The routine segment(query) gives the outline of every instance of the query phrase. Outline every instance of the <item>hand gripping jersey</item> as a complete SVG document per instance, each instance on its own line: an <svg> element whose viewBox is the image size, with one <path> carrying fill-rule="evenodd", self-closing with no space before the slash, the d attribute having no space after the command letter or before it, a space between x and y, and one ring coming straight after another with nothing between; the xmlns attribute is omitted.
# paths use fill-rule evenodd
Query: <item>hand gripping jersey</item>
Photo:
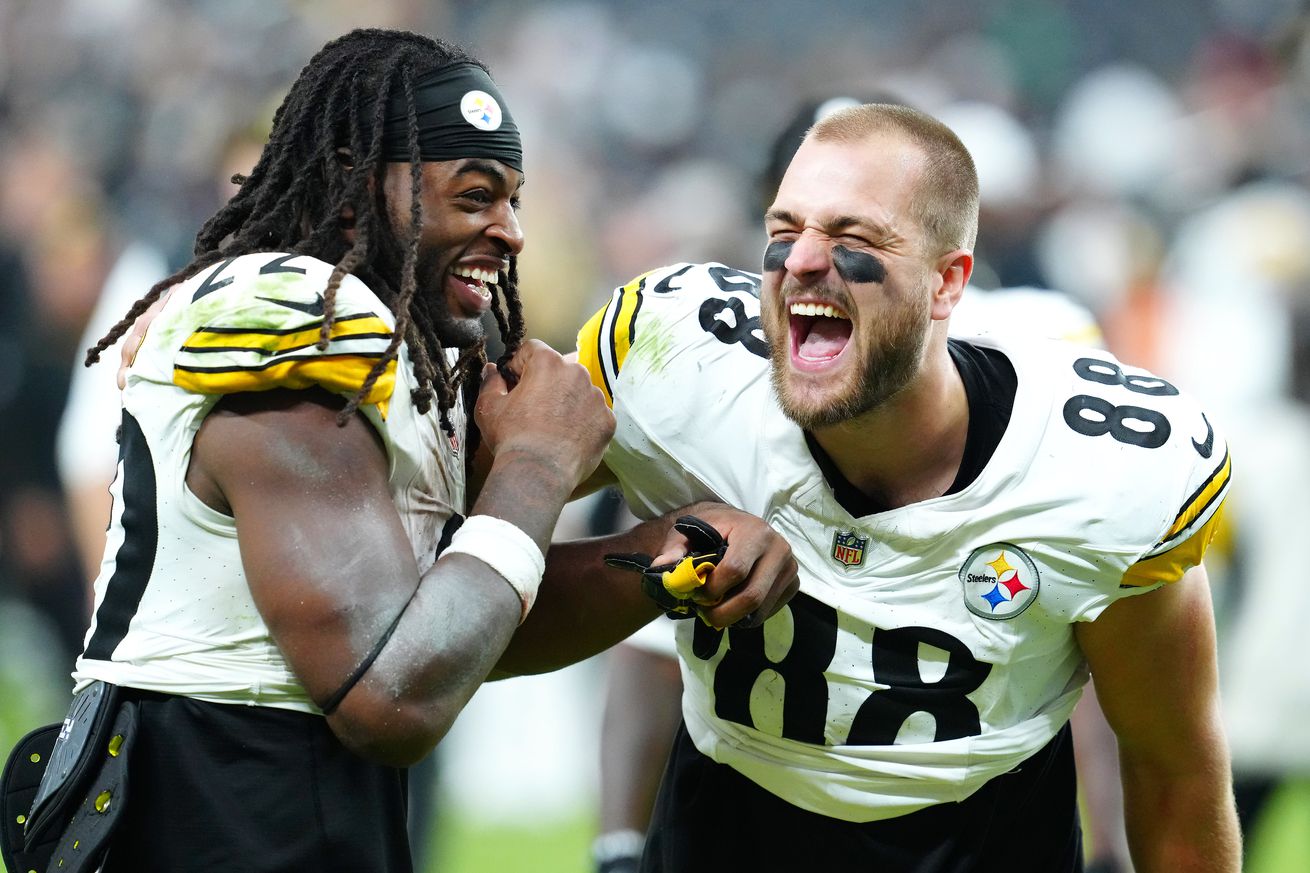
<svg viewBox="0 0 1310 873"><path fill-rule="evenodd" d="M680 622L676 632L685 685L684 717L697 749L799 807L844 820L871 821L966 797L991 778L1012 769L1045 745L1068 718L1088 675L1071 624L1094 619L1114 601L1175 580L1202 559L1228 486L1230 466L1225 443L1199 408L1168 382L1121 364L1106 352L1042 339L974 341L1002 351L1014 365L1018 384L1011 420L989 463L973 483L957 493L876 514L854 518L838 503L807 448L802 431L781 413L771 388L765 341L759 325L758 277L719 265L682 264L648 273L620 289L579 334L579 358L612 402L618 429L604 461L618 476L631 510L645 519L700 499L720 500L763 517L790 542L800 568L800 594L761 628L717 631L698 621Z"/></svg>
<svg viewBox="0 0 1310 873"><path fill-rule="evenodd" d="M333 267L307 256L263 252L225 260L175 288L147 334L126 377L118 475L112 487L113 509L105 556L95 586L95 614L74 673L79 688L94 679L215 702L230 702L318 712L289 668L253 603L242 567L234 520L204 505L185 485L193 436L224 393L319 386L348 397L354 395L389 343L395 316L360 280L347 274L337 291L331 339L325 352L316 348L324 315L322 294ZM380 436L388 454L390 488L422 573L434 563L444 524L465 505L464 466L458 444L441 431L436 409L423 416L412 405L413 378L407 347L401 344L399 357L378 380L361 409ZM449 412L457 435L465 433L462 404Z"/></svg>

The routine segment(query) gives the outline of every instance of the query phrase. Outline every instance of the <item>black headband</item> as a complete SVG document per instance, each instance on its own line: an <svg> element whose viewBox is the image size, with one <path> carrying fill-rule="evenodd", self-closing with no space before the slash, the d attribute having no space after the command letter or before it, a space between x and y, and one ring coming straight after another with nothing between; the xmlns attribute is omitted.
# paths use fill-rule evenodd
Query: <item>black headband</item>
<svg viewBox="0 0 1310 873"><path fill-rule="evenodd" d="M475 64L462 63L437 70L420 77L413 86L417 122L420 160L439 161L478 157L496 160L522 172L522 148L519 132L496 86L486 71ZM383 132L382 160L403 162L410 161L408 111L404 92L393 93L388 103Z"/></svg>

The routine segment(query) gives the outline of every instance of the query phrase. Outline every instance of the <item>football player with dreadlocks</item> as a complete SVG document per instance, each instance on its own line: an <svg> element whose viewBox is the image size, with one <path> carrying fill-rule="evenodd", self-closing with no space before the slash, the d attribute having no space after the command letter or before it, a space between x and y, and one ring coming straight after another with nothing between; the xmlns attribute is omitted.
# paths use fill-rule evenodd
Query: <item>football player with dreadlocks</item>
<svg viewBox="0 0 1310 873"><path fill-rule="evenodd" d="M151 289L88 354L88 363L127 333L119 469L105 557L96 584L95 613L74 672L76 698L59 734L33 732L6 769L4 854L12 869L92 869L106 850L105 871L409 871L403 769L429 752L497 661L536 599L551 534L563 503L597 465L613 429L613 417L584 369L525 336L514 267L524 239L515 213L524 170L518 129L486 67L455 45L404 32L360 29L329 43L306 65L275 115L268 144L238 193L200 229L192 262ZM777 606L764 577L728 572L714 581L716 626ZM615 639L659 613L625 574L613 571L619 590ZM767 527L746 520L732 538L745 557L789 554ZM652 552L681 541L668 520L638 528L622 544ZM481 322L490 308L508 350L497 366L486 363ZM478 432L491 463L467 475ZM603 603L604 568L587 596ZM534 665L526 644L517 663ZM727 585L747 592L723 600Z"/></svg>

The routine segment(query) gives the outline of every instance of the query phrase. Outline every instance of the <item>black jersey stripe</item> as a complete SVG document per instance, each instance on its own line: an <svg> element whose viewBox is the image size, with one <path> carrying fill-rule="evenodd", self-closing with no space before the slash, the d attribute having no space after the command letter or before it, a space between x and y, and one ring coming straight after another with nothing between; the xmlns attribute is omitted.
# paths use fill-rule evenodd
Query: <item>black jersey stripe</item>
<svg viewBox="0 0 1310 873"><path fill-rule="evenodd" d="M203 326L196 329L195 333L224 334L245 334L275 336L292 334L309 330L320 330L324 320L319 320L307 322L299 326L287 328L263 328L228 326ZM378 318L376 314L367 312L340 316L333 320L334 326L363 319Z"/></svg>
<svg viewBox="0 0 1310 873"><path fill-rule="evenodd" d="M95 617L96 629L85 649L84 658L111 661L113 652L126 636L131 621L137 611L151 576L158 545L158 528L155 471L149 445L138 422L124 409L122 421L120 449L123 469L122 508L120 523L124 533L124 539L116 554L115 569L106 586L105 594Z"/></svg>
<svg viewBox="0 0 1310 873"><path fill-rule="evenodd" d="M609 346L614 373L617 378L633 342L636 317L642 302L642 296L647 277L643 275L622 288L617 299L619 305L613 316L613 323L609 331ZM622 321L625 310L631 307L631 314L626 323Z"/></svg>
<svg viewBox="0 0 1310 873"><path fill-rule="evenodd" d="M204 346L198 347L186 345L180 347L179 351L195 354L238 353L251 353L263 356L278 355L299 351L316 346L317 341L302 344L271 349L247 346ZM330 343L335 344L360 340L390 340L393 335L389 333L363 333L335 336L330 339Z"/></svg>
<svg viewBox="0 0 1310 873"><path fill-rule="evenodd" d="M596 359L598 364L597 368L604 383L603 390L612 407L612 385L609 373L609 368L606 366L604 352L606 333L612 334L612 330L608 331L604 329L610 318L610 311L615 305L615 299L606 305L596 337Z"/></svg>
<svg viewBox="0 0 1310 873"><path fill-rule="evenodd" d="M274 360L257 365L247 366L205 367L175 363L174 370L186 372L205 373L257 372L294 361L311 361L361 359L377 360L383 357L383 353L355 352L347 353L312 355L280 355Z"/></svg>
<svg viewBox="0 0 1310 873"><path fill-rule="evenodd" d="M1163 545L1176 538L1193 525L1197 519L1202 518L1217 498L1225 494L1231 478L1230 453L1226 446L1222 460L1206 479L1187 499L1179 511L1169 529L1154 548L1158 549Z"/></svg>
<svg viewBox="0 0 1310 873"><path fill-rule="evenodd" d="M626 331L627 349L629 352L635 343L637 338L636 333L638 315L645 299L642 293L645 284L644 280L635 293L635 302L633 306ZM615 368L617 374L619 367L619 363L617 360ZM624 356L625 361L628 354L626 350Z"/></svg>
<svg viewBox="0 0 1310 873"><path fill-rule="evenodd" d="M1208 520L1212 514L1212 508L1221 503L1227 497L1229 484L1225 482L1220 489L1209 495L1206 501L1190 522L1171 537L1160 540L1147 555L1153 558L1167 553L1177 547L1191 537L1200 524Z"/></svg>

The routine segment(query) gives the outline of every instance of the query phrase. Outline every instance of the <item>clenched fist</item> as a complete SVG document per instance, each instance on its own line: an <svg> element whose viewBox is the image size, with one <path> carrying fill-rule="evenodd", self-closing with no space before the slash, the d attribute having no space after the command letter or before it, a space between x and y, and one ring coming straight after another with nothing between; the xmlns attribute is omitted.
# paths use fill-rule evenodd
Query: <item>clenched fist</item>
<svg viewBox="0 0 1310 873"><path fill-rule="evenodd" d="M585 368L568 360L539 340L527 340L507 365L517 382L511 387L492 363L484 370L482 388L475 407L475 417L485 442L497 458L511 454L529 456L562 474L573 488L597 468L616 424L600 390L593 385Z"/></svg>

